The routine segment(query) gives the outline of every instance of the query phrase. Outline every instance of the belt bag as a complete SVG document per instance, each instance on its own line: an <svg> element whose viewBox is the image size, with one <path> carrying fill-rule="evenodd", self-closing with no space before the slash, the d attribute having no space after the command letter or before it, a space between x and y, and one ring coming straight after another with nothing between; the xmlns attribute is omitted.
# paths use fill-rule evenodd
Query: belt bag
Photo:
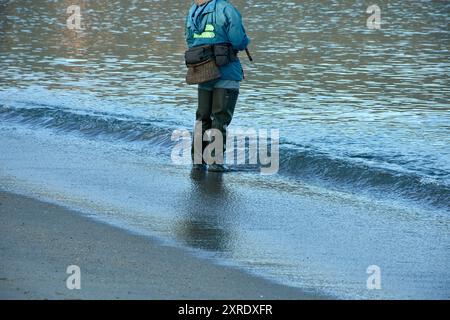
<svg viewBox="0 0 450 320"><path fill-rule="evenodd" d="M219 66L223 66L231 62L236 61L238 60L237 55L237 51L233 50L230 44L224 43L226 44L217 44L213 46L214 56L215 56L216 64Z"/></svg>
<svg viewBox="0 0 450 320"><path fill-rule="evenodd" d="M214 50L213 46L209 45L205 45L207 46L199 46L191 48L185 52L185 58L186 64L187 66L192 65L198 64L206 61L209 59L214 58Z"/></svg>
<svg viewBox="0 0 450 320"><path fill-rule="evenodd" d="M186 78L186 82L189 84L198 84L218 79L221 77L220 71L218 67L228 64L229 62L237 60L237 52L233 50L230 44L218 44L214 45L207 45L194 47L185 52L185 60L188 70Z"/></svg>

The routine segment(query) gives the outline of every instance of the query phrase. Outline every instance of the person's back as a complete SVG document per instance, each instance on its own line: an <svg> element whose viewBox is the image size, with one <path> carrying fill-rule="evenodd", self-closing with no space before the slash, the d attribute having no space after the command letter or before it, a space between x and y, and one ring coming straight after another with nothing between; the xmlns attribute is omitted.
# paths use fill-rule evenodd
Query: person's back
<svg viewBox="0 0 450 320"><path fill-rule="evenodd" d="M198 107L196 115L197 123L196 129L201 131L202 135L206 130L217 129L221 131L225 142L226 136L226 129L232 119L239 92L240 84L244 77L242 66L236 53L245 50L250 41L246 34L239 11L227 0L195 0L189 11L186 21L185 35L187 44L190 49L203 46L212 46L226 43L230 47L229 61L225 64L218 67L220 71L220 77L213 80L201 83L198 88ZM202 150L194 150L195 140L192 149L194 163L198 165L203 163L197 159L203 159L203 151L207 144L202 142ZM220 163L210 166L210 170L219 170L223 168ZM201 130L197 127L201 123Z"/></svg>

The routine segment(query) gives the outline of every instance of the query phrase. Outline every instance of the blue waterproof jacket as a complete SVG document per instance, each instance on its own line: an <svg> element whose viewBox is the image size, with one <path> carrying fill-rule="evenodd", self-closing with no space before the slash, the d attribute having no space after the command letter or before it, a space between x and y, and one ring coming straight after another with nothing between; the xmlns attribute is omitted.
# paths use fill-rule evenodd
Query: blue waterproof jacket
<svg viewBox="0 0 450 320"><path fill-rule="evenodd" d="M208 45L222 43L230 43L234 49L240 51L245 50L250 41L246 34L239 11L230 3L226 0L212 0L200 6L194 3L190 9L186 22L185 36L189 48L202 45ZM221 80L230 80L241 81L243 78L243 71L239 59L219 68L222 75Z"/></svg>

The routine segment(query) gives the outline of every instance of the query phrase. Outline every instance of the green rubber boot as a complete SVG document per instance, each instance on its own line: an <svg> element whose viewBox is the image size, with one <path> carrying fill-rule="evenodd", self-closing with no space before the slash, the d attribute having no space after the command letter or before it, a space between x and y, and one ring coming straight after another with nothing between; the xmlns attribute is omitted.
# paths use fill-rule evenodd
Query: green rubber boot
<svg viewBox="0 0 450 320"><path fill-rule="evenodd" d="M239 90L235 89L228 89L216 88L213 90L212 111L212 119L211 128L216 129L221 131L223 136L223 153L225 156L226 144L226 139L227 129L230 124L232 120L233 116L239 93ZM208 167L208 171L217 172L225 172L229 169L222 163L214 163Z"/></svg>
<svg viewBox="0 0 450 320"><path fill-rule="evenodd" d="M196 126L194 129L194 134L191 151L191 154L195 170L196 169L203 169L206 165L203 159L203 152L209 142L203 142L203 136L206 130L211 129L212 123L211 114L212 116L212 111L213 91L202 89L198 89L198 107L196 113ZM197 148L200 150L195 150L195 139L199 139L202 141L201 148ZM201 130L197 127L200 123L202 127Z"/></svg>

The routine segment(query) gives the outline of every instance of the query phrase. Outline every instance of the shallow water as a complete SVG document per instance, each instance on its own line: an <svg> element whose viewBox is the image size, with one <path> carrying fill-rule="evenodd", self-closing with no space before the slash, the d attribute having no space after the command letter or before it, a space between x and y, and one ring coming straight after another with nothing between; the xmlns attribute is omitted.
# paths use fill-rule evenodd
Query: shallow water
<svg viewBox="0 0 450 320"><path fill-rule="evenodd" d="M254 41L250 48L257 62L251 64L243 57L246 76L233 126L279 128L286 146L282 160L285 170L303 179L337 182L338 186L364 185L374 193L387 190L381 197L397 194L428 204L447 207L450 194L450 129L448 73L449 66L447 22L449 5L440 1L379 2L382 14L382 30L369 30L366 26L366 2L306 1L281 2L263 1L234 1L242 11L249 34ZM184 85L183 53L185 49L183 34L183 19L189 3L177 1L104 1L86 2L81 6L82 30L77 32L66 29L66 2L5 1L1 8L0 89L0 103L15 106L18 101L35 108L34 103L107 113L111 112L140 117L140 121L158 121L172 123L174 127L191 127L195 105L195 88ZM99 104L89 103L91 94L101 99ZM394 183L399 174L403 183Z"/></svg>
<svg viewBox="0 0 450 320"><path fill-rule="evenodd" d="M423 222L411 241L425 240L430 250L436 245L435 261L441 271L449 266L448 245L449 238L431 227L438 219L447 227L450 205L450 132L448 26L449 3L442 1L377 1L382 13L382 30L369 30L366 26L368 1L240 1L234 2L241 11L252 43L250 47L256 63L251 63L241 54L246 73L233 125L237 127L277 128L281 130L281 166L279 175L264 180L250 170L242 173L249 176L248 189L267 183L275 190L286 191L287 185L298 184L376 201L389 201L388 207L404 207L401 216L419 216L420 221L430 221L430 231ZM183 20L190 3L183 1L86 1L81 4L82 30L76 32L66 28L68 1L18 1L0 1L0 122L33 128L39 133L43 127L64 134L69 142L73 134L89 141L112 141L130 147L137 144L146 151L134 154L137 162L150 155L157 155L160 162L170 167L171 130L192 127L196 98L195 88L184 85L184 43ZM263 201L258 208L241 209L243 218L251 212L271 212L284 203L284 215L276 216L280 222L274 225L274 219L261 219L244 243L254 243L246 248L235 246L229 258L240 262L248 252L266 252L251 257L258 266L270 250L281 252L271 270L285 270L274 274L275 278L291 279L297 285L308 286L304 275L299 282L298 246L272 246L267 243L279 233L286 234L282 241L298 243L302 239L287 230L304 230L310 224L327 224L323 218L314 223L314 213L358 212L346 207L310 205L308 223L291 223L305 199L282 199L270 194L274 207ZM185 245L209 248L218 252L227 250L213 244L221 238L213 233L204 240L200 229L181 230L164 235L180 240L186 234L198 234L199 242L188 237ZM384 231L373 236L400 241L407 231L396 238L393 231L399 220L385 211L371 208L363 211L382 212ZM319 240L318 245L306 241L306 251L324 251L315 263L322 264L331 245ZM168 216L169 224L191 214L186 201L180 201L179 215ZM339 233L336 237L359 252L356 240ZM436 296L448 295L449 287L435 282ZM347 282L339 293L349 297L353 287ZM264 192L258 189L253 200L260 202ZM443 240L437 244L431 240L437 233ZM192 197L192 207L204 200ZM186 190L187 195L195 195L198 189ZM239 229L244 232L248 226L243 221ZM256 235L267 247L257 245ZM412 226L400 223L404 231ZM238 207L233 197L231 208ZM363 265L367 260L354 258ZM361 226L360 233L370 231Z"/></svg>

